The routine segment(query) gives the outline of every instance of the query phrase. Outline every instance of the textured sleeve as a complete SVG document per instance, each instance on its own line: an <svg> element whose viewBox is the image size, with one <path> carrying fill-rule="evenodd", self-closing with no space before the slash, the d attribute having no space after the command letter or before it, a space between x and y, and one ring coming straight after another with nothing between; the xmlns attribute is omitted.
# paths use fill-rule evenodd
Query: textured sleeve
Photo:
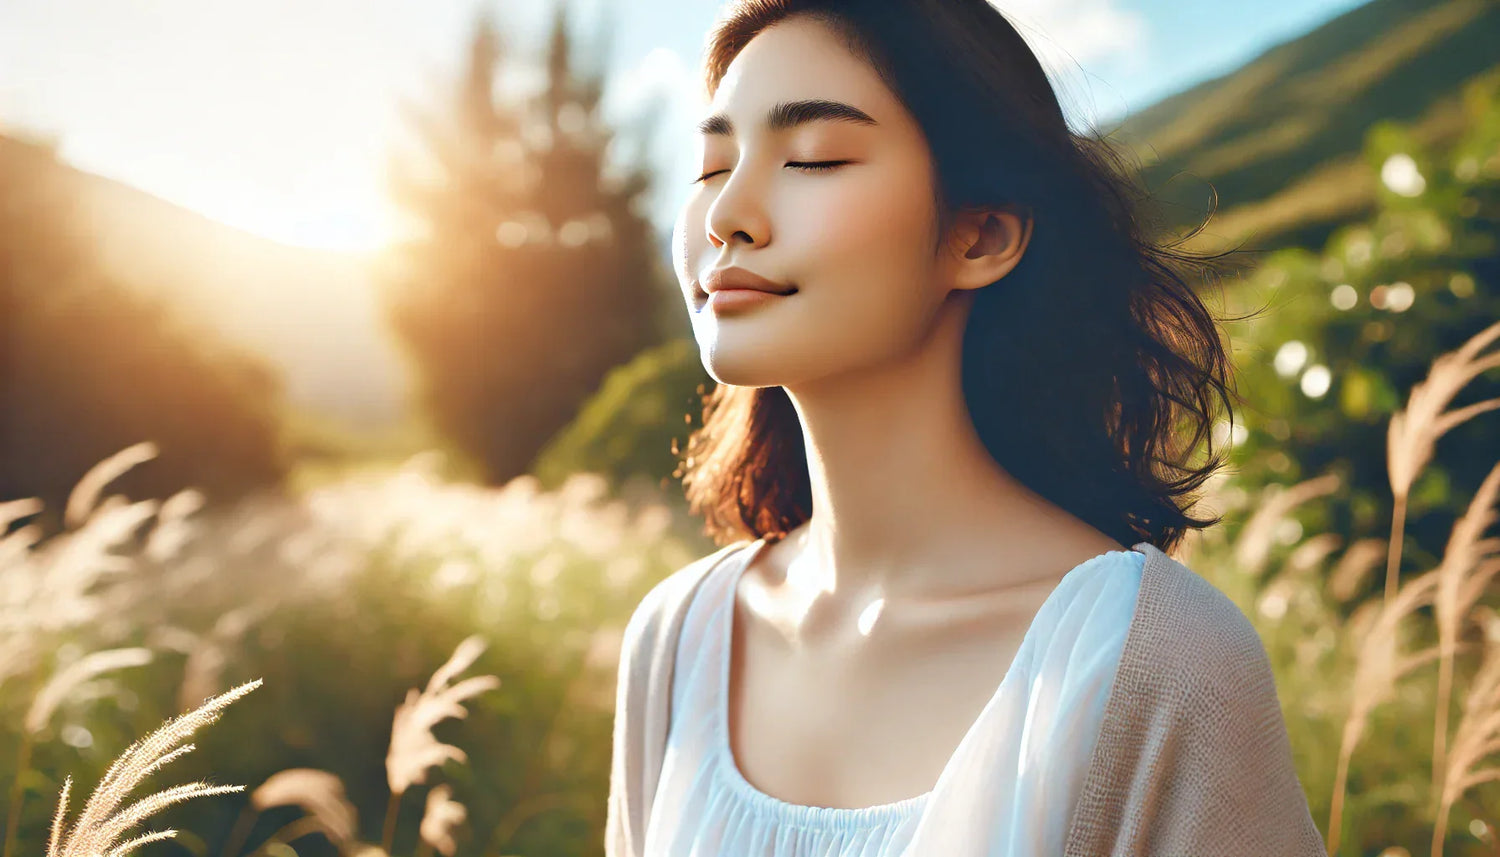
<svg viewBox="0 0 1500 857"><path fill-rule="evenodd" d="M1200 656L1186 661L1183 672L1188 679L1158 760L1160 780L1159 803L1143 822L1144 854L1187 855L1326 857L1326 851L1298 777L1269 659L1254 626L1227 597L1221 630L1206 640Z"/></svg>
<svg viewBox="0 0 1500 857"><path fill-rule="evenodd" d="M1111 724L1068 853L1072 857L1137 857L1327 857L1322 837L1313 820L1297 773L1269 659L1255 627L1232 600L1194 573L1165 575L1141 634L1116 683L1125 695Z"/></svg>

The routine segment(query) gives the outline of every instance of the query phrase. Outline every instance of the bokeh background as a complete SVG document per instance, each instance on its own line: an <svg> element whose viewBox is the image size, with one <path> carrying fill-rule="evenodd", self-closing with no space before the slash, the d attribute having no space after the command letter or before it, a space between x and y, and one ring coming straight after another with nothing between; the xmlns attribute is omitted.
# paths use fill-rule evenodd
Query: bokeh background
<svg viewBox="0 0 1500 857"><path fill-rule="evenodd" d="M709 388L670 266L670 226L691 178L699 51L718 4L677 0L553 4L429 0L3 0L0 9L0 784L5 856L84 853L84 839L47 840L66 777L70 825L101 778L132 786L112 811L191 780L244 789L161 802L148 822L110 841L171 827L177 834L124 849L157 857L600 855L620 632L642 594L665 575L714 549L682 502L677 460ZM1499 621L1493 581L1500 554L1500 4L1492 0L1265 0L1259 4L1170 0L1000 3L1043 59L1078 132L1098 131L1126 148L1163 208L1162 230L1197 250L1234 251L1234 273L1202 296L1220 314L1263 313L1226 326L1247 404L1215 432L1231 459L1201 503L1226 519L1177 555L1232 597L1256 625L1272 659L1301 780L1330 851L1347 855L1500 854ZM216 697L222 719L193 736L195 751L152 767L140 747L122 778L106 774L133 742Z"/></svg>

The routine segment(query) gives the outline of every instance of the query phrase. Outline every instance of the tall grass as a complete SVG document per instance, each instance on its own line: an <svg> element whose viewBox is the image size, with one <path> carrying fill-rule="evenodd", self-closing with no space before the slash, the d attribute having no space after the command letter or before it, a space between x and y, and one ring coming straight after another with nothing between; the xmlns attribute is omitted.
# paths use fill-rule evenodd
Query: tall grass
<svg viewBox="0 0 1500 857"><path fill-rule="evenodd" d="M1347 778L1353 755L1374 709L1391 699L1400 681L1431 661L1439 662L1434 721L1430 812L1433 816L1432 857L1440 857L1450 808L1467 789L1491 777L1472 777L1467 768L1500 747L1492 737L1500 728L1500 707L1468 707L1459 730L1464 752L1451 765L1445 755L1454 655L1465 648L1458 639L1466 624L1475 620L1476 605L1500 567L1500 538L1483 538L1483 533L1496 518L1495 506L1500 490L1500 463L1491 471L1456 524L1439 565L1398 585L1405 501L1411 487L1431 459L1438 438L1459 424L1500 406L1500 399L1487 400L1449 412L1446 407L1467 384L1486 370L1500 366L1500 353L1481 355L1482 350L1500 337L1499 321L1473 337L1458 349L1435 359L1427 378L1412 389L1406 407L1394 413L1389 426L1387 463L1395 504L1382 602L1355 613L1363 618L1346 629L1346 637L1356 654L1336 764L1326 843L1329 855L1338 853ZM1405 631L1420 607L1432 605L1437 627L1438 644L1411 652L1403 651ZM1238 551L1238 560L1258 571L1273 522L1245 527L1255 540ZM1325 492L1331 487L1312 480L1283 494L1290 499L1265 505L1261 511L1272 521L1290 504ZM1481 669L1480 680L1491 676Z"/></svg>
<svg viewBox="0 0 1500 857"><path fill-rule="evenodd" d="M65 822L72 777L64 781L47 854L118 857L174 833L130 830L150 814L191 797L242 790L200 781L165 790L121 810L122 795L149 773L192 749L175 745L251 684L222 693L227 678L245 671L249 649L268 643L266 624L298 611L332 620L368 643L385 625L353 626L365 621L476 621L465 638L429 654L437 668L397 685L384 762L385 782L366 842L345 773L297 764L264 771L213 853L223 857L280 853L314 833L347 857L380 857L397 851L402 799L426 786L413 847L418 857L456 857L472 817L493 823L471 846L487 856L514 852L522 826L562 811L587 821L602 795L544 785L540 773L573 742L560 717L580 703L609 714L621 623L651 580L701 553L676 539L665 507L648 507L633 518L620 503L602 503L601 483L582 476L551 495L524 479L498 490L440 483L423 458L394 474L321 486L294 505L254 505L206 519L195 491L155 504L106 495L109 481L155 452L143 444L99 465L69 499L68 533L45 542L23 525L1 540L0 701L25 699L11 717L18 774L8 785L4 857L18 853L31 767L55 768L57 756L39 757L48 735L75 725L87 702L145 686L172 655L181 658L181 680L166 700L183 714L117 758L74 824ZM1492 534L1500 492L1499 462L1476 491L1434 567L1398 578L1403 513L1393 515L1391 537L1345 544L1336 533L1303 533L1288 520L1298 507L1340 490L1341 479L1328 474L1253 495L1223 479L1210 483L1247 521L1232 546L1212 532L1189 544L1193 565L1250 608L1274 661L1281 690L1300 710L1289 721L1304 783L1328 801L1326 848L1335 855L1348 823L1390 823L1382 806L1408 805L1406 840L1418 822L1434 857L1441 856L1454 815L1483 807L1465 798L1500 777L1490 759L1500 747L1500 614L1484 603L1500 567L1500 538ZM1500 362L1483 350L1500 338L1498 323L1438 360L1390 423L1388 460L1393 497L1410 490L1444 432L1497 406L1494 400L1448 411L1466 383ZM468 763L469 752L435 735L439 723L470 717L470 703L508 694L487 716L547 697L508 758L485 756L487 769L515 767L514 801L470 814L477 801L492 800L470 778L433 780L434 772ZM1391 710L1413 727L1432 728L1430 759L1368 736L1388 727ZM499 666L515 646L561 687L512 681ZM363 616L352 596L370 591L390 600L390 617ZM268 835L255 832L266 812L296 806L301 814ZM37 510L33 502L0 503L0 521L17 522ZM1360 604L1352 603L1385 559L1386 588ZM495 673L465 677L494 637ZM1463 695L1456 729L1448 723L1449 696ZM1415 677L1433 675L1435 691L1411 692ZM1469 651L1481 658L1472 676L1459 669ZM580 612L593 598L615 611ZM590 736L607 758L606 732ZM1476 816L1472 829L1494 837Z"/></svg>
<svg viewBox="0 0 1500 857"><path fill-rule="evenodd" d="M439 721L467 716L463 703L478 694L499 687L499 679L491 675L473 676L450 685L454 677L472 665L486 647L482 640L472 636L462 641L447 661L436 670L422 691L413 687L395 712L386 762L389 796L380 847L358 840L358 811L348 799L342 779L328 771L305 768L283 770L267 778L252 794L249 804L240 814L221 852L222 857L236 857L256 814L277 806L295 805L307 814L272 834L267 841L287 843L311 832L321 833L344 854L391 854L400 799L411 786L425 783L431 771L448 761L467 762L464 750L437 740L430 731ZM429 791L419 830L419 853L436 849L451 857L456 847L455 833L467 816L463 805L452 799L452 787L443 782Z"/></svg>
<svg viewBox="0 0 1500 857"><path fill-rule="evenodd" d="M461 677L484 649L480 634L503 643L494 660L520 678L507 699L486 711L487 720L503 712L527 739L517 743L490 721L478 736L488 749L486 768L468 786L488 789L460 798L460 782L427 788L416 849L447 854L457 848L471 802L483 804L490 848L545 829L548 815L563 812L592 819L591 794L567 788L576 760L602 772L608 754L569 729L607 725L621 628L646 586L704 549L683 543L684 521L650 501L632 508L603 496L603 482L584 473L550 494L525 477L499 489L444 483L436 477L433 456L418 456L390 475L365 474L322 486L293 501L256 497L238 506L205 511L199 494L188 489L163 502L133 502L108 492L114 478L150 460L155 447L142 443L98 464L74 489L63 534L46 539L23 519L41 510L34 500L0 504L0 519L11 531L0 543L0 732L6 856L41 851L41 839L25 832L40 819L38 794L63 759L90 760L116 727L102 701L189 711L233 676L286 662L276 652L308 621L322 632L313 643L391 651L394 659L316 681L355 690L351 718L367 722L370 706L357 698L379 678L408 672L428 640L464 626L471 632L430 679L396 700L386 761L390 809L369 843L361 840L354 801L325 787L323 801L298 803L307 814L267 838L254 827L263 810L313 782L308 768L276 780L278 768L254 771L261 783L213 852L235 857L247 843L257 852L275 851L309 832L321 833L345 855L392 851L401 800L444 764L465 761L467 752L434 736L434 726L467 715L466 702L499 686L499 676ZM298 714L278 706L276 717L235 729L264 741L281 732L280 719ZM267 744L264 754L239 754L240 770L292 755L288 746ZM522 781L508 801L490 784L499 779ZM306 648L291 659L312 665L330 655ZM160 692L179 667L175 705ZM210 854L210 844L187 837L198 857Z"/></svg>
<svg viewBox="0 0 1500 857"><path fill-rule="evenodd" d="M1401 555L1406 509L1411 488L1431 458L1437 441L1452 428L1486 411L1500 408L1500 398L1481 401L1453 411L1446 410L1459 391L1481 373L1500 366L1500 351L1482 357L1478 354L1500 335L1500 323L1496 323L1469 340L1460 349L1436 358L1427 378L1412 388L1407 406L1392 416L1387 436L1387 466L1391 490L1395 499L1384 595L1389 599L1394 595Z"/></svg>
<svg viewBox="0 0 1500 857"><path fill-rule="evenodd" d="M260 686L259 680L242 685L209 700L199 707L170 721L151 734L131 745L108 770L71 826L65 822L72 777L65 779L51 827L46 857L123 857L145 843L174 837L178 831L171 829L153 831L119 843L120 837L163 808L188 799L243 790L243 786L216 786L200 781L172 787L153 793L122 809L119 804L148 776L196 747L191 744L176 746L200 728L217 720L225 706Z"/></svg>

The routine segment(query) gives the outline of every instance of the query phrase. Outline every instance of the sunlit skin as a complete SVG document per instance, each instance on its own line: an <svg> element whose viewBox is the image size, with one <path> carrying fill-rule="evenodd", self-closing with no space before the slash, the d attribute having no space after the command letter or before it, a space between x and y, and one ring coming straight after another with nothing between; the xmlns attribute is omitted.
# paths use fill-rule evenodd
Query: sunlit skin
<svg viewBox="0 0 1500 857"><path fill-rule="evenodd" d="M962 335L976 291L1002 280L1022 259L1033 225L1008 208L964 214L935 253L934 164L920 127L876 74L816 21L791 18L760 33L737 56L703 115L728 117L734 134L702 134L698 169L674 228L674 262L705 367L721 384L784 387L802 420L813 499L813 516L746 569L736 593L731 680L731 743L740 771L763 792L796 803L853 808L904 799L927 792L1005 673L1035 612L1066 571L1105 551L1127 548L1018 484L984 450L964 405L960 376ZM700 308L697 285L708 270L736 265L799 290L729 315ZM772 133L763 125L774 104L820 98L856 107L876 123L819 120ZM845 162L822 171L796 164Z"/></svg>

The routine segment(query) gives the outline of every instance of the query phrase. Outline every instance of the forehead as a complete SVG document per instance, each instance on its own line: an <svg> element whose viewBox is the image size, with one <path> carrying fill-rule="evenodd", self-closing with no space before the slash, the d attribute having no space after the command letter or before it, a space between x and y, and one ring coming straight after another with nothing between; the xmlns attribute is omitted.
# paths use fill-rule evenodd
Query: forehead
<svg viewBox="0 0 1500 857"><path fill-rule="evenodd" d="M881 126L899 122L900 106L873 69L865 61L850 52L828 26L811 18L799 17L776 23L756 35L732 61L704 115L718 114L732 118L735 134L759 133L768 111L777 103L807 99L824 99L846 103L872 116Z"/></svg>

